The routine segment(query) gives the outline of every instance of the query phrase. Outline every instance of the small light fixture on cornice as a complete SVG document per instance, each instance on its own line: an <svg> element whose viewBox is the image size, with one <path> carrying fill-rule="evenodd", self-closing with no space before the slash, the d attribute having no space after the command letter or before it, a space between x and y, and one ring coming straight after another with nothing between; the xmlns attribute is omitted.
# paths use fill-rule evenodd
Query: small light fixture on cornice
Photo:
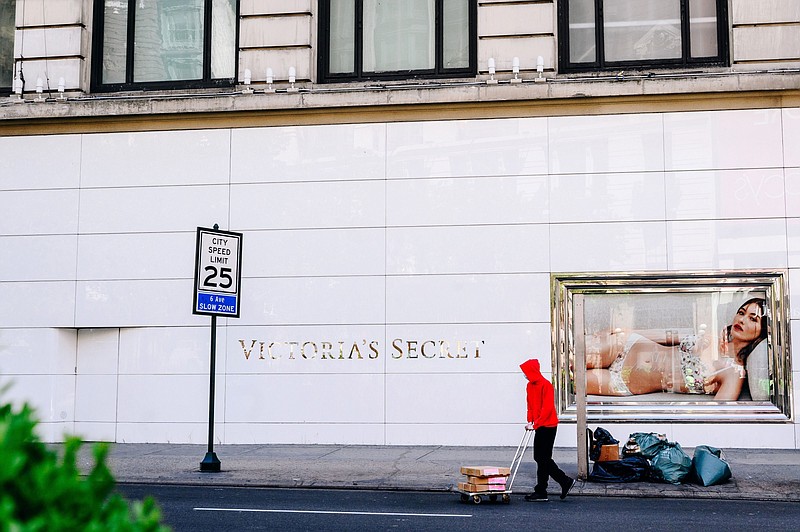
<svg viewBox="0 0 800 532"><path fill-rule="evenodd" d="M268 67L266 70L266 84L265 93L274 93L275 91L273 86L274 80L274 76L272 68Z"/></svg>
<svg viewBox="0 0 800 532"><path fill-rule="evenodd" d="M495 61L493 57L489 57L487 62L488 70L490 77L486 82L486 83L491 85L498 84L498 81L494 77L496 72Z"/></svg>
<svg viewBox="0 0 800 532"><path fill-rule="evenodd" d="M288 72L288 80L290 85L286 92L294 93L299 91L299 89L295 87L296 77L296 69L294 66L290 66Z"/></svg>
<svg viewBox="0 0 800 532"><path fill-rule="evenodd" d="M13 81L13 95L11 96L13 103L24 103L24 100L22 96L23 90L23 83L21 78L18 74Z"/></svg>
<svg viewBox="0 0 800 532"><path fill-rule="evenodd" d="M33 100L40 103L45 101L45 99L43 95L43 81L41 77L37 77L36 90L37 97Z"/></svg>
<svg viewBox="0 0 800 532"><path fill-rule="evenodd" d="M67 100L66 99L64 92L65 94L65 79L64 77L60 77L58 81L58 85L57 89L58 91L58 95L57 99L61 101Z"/></svg>
<svg viewBox="0 0 800 532"><path fill-rule="evenodd" d="M244 69L244 75L243 82L245 87L242 91L242 94L252 94L253 92L252 88L250 87L251 83L251 73L250 69Z"/></svg>
<svg viewBox="0 0 800 532"><path fill-rule="evenodd" d="M520 62L519 57L513 57L512 62L512 70L514 77L510 81L510 83L515 84L521 83L523 79L519 78L520 68Z"/></svg>
<svg viewBox="0 0 800 532"><path fill-rule="evenodd" d="M537 56L537 64L536 69L538 74L534 81L537 82L543 82L547 80L543 77L544 63L544 58L541 56Z"/></svg>

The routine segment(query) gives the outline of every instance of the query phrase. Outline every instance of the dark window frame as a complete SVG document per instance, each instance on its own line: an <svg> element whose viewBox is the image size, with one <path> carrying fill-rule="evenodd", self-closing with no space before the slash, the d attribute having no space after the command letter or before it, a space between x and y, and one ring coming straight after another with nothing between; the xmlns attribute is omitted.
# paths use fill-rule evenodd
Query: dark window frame
<svg viewBox="0 0 800 532"><path fill-rule="evenodd" d="M444 0L435 0L436 19L435 24L435 65L434 69L393 71L393 72L363 73L363 0L355 0L354 73L330 73L330 60L330 0L319 0L318 49L319 49L318 76L320 83L332 83L368 80L388 80L425 79L471 77L477 75L477 0L468 0L469 20L468 26L469 40L468 67L447 69L443 67L443 22L442 17Z"/></svg>
<svg viewBox="0 0 800 532"><path fill-rule="evenodd" d="M596 58L594 62L571 63L569 43L569 0L558 0L558 49L559 71L566 73L634 69L684 69L702 66L729 66L728 0L716 0L717 14L717 56L711 57L694 58L690 56L691 46L689 20L689 0L680 0L682 48L682 58L670 59L620 61L605 61L603 0L594 0L595 8L595 40Z"/></svg>
<svg viewBox="0 0 800 532"><path fill-rule="evenodd" d="M212 79L211 71L212 5L212 0L204 0L203 73L202 79L133 82L134 65L135 5L137 0L127 0L128 6L126 63L126 81L122 83L102 83L104 27L104 0L95 0L93 7L93 28L90 88L92 92L108 92L150 90L165 90L228 87L235 86L238 75L239 30L240 0L236 0L235 46L237 56L234 62L234 77Z"/></svg>
<svg viewBox="0 0 800 532"><path fill-rule="evenodd" d="M10 73L11 77L10 81L11 81L10 85L0 85L0 95L7 96L13 93L14 84L16 75L14 53L14 36L16 32L16 23L15 16L12 14L11 27L11 51L10 64L6 64L0 65L0 68L9 70L5 73ZM15 13L16 9L16 0L15 0L12 6L8 6L12 13Z"/></svg>

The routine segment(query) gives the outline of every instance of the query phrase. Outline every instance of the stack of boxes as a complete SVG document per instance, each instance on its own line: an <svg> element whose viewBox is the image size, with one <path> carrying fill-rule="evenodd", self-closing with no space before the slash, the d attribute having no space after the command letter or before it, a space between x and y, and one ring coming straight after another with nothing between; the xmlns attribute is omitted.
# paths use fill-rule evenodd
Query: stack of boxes
<svg viewBox="0 0 800 532"><path fill-rule="evenodd" d="M459 471L466 476L466 482L459 482L459 490L472 493L479 492L491 492L493 491L502 492L506 491L507 480L510 474L510 468L506 467L486 466L462 466Z"/></svg>

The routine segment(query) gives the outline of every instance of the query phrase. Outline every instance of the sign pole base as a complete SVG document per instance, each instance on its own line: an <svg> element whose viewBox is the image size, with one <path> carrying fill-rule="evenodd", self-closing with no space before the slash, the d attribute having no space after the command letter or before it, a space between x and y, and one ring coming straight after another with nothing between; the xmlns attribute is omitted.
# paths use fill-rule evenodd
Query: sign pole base
<svg viewBox="0 0 800 532"><path fill-rule="evenodd" d="M206 453L204 459L200 463L200 472L221 472L221 463L217 456L215 452L210 451Z"/></svg>

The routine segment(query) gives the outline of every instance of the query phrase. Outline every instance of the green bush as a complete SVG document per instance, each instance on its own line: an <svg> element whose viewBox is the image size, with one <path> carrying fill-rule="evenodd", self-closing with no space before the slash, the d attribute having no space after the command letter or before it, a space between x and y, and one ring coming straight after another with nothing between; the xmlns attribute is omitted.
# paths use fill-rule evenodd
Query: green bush
<svg viewBox="0 0 800 532"><path fill-rule="evenodd" d="M105 462L108 452L108 444L96 444L93 449L95 463L88 475L81 475L76 465L77 454L83 443L77 438L68 439L64 444L62 460L39 439L35 432L37 422L30 407L26 405L16 412L9 403L0 407L0 532L69 531L94 532L121 531L168 531L167 527L161 524L161 512L152 498L130 503L114 491L115 481Z"/></svg>

